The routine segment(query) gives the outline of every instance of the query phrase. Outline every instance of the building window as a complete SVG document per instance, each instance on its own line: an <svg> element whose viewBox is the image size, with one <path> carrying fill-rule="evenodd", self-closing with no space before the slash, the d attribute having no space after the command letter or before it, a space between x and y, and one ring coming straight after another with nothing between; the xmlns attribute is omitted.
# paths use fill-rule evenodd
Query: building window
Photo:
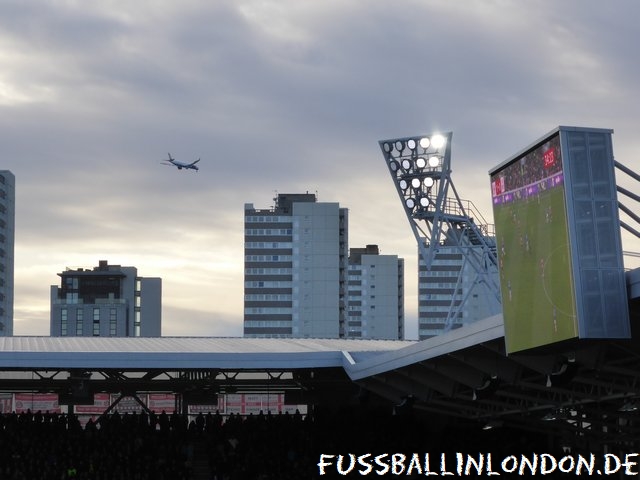
<svg viewBox="0 0 640 480"><path fill-rule="evenodd" d="M67 292L66 297L66 303L69 304L77 304L78 302L78 292Z"/></svg>
<svg viewBox="0 0 640 480"><path fill-rule="evenodd" d="M134 330L134 336L136 337L140 337L141 335L141 313L139 309L135 309Z"/></svg>
<svg viewBox="0 0 640 480"><path fill-rule="evenodd" d="M68 334L68 311L66 308L62 308L61 311L61 336L67 336Z"/></svg>
<svg viewBox="0 0 640 480"><path fill-rule="evenodd" d="M110 336L116 336L117 332L117 311L115 308L111 308L110 311Z"/></svg>
<svg viewBox="0 0 640 480"><path fill-rule="evenodd" d="M76 312L76 336L82 336L83 334L83 310L81 309L77 309Z"/></svg>
<svg viewBox="0 0 640 480"><path fill-rule="evenodd" d="M93 311L93 336L99 336L100 334L100 309L98 308L94 308Z"/></svg>

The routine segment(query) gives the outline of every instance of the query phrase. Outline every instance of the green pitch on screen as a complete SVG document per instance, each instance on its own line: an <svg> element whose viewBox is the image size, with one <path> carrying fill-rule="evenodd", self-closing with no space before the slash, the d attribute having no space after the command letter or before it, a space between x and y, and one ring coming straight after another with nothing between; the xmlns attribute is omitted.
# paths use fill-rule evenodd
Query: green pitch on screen
<svg viewBox="0 0 640 480"><path fill-rule="evenodd" d="M508 353L527 349L575 337L578 335L566 216L564 202L564 188L559 185L528 198L497 206L494 210L497 236L501 287L506 344Z"/></svg>

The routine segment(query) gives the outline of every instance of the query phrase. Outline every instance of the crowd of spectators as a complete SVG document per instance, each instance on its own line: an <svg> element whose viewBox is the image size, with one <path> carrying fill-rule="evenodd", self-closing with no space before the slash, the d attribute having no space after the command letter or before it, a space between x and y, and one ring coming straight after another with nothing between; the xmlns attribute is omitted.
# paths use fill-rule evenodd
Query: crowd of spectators
<svg viewBox="0 0 640 480"><path fill-rule="evenodd" d="M89 479L96 480L144 480L148 479L171 480L189 479L187 464L189 443L186 431L175 422L174 428L156 429L145 415L123 415L115 414L103 417L96 423L90 420L83 428L75 415L40 413L29 412L5 414L0 417L0 479L39 480Z"/></svg>
<svg viewBox="0 0 640 480"><path fill-rule="evenodd" d="M190 418L175 414L110 414L82 425L75 415L24 412L0 415L0 479L13 480L197 480L201 478L208 480L303 480L317 478L343 478L333 470L323 477L319 477L318 464L320 454L345 455L349 454L418 453L434 452L434 470L438 469L439 455L446 452L454 458L457 451L471 454L492 452L495 456L546 451L546 445L539 444L540 437L504 431L484 432L477 426L453 425L434 417L418 417L406 414L394 415L387 409L363 409L354 407L340 410L314 409L312 414L264 413L246 416L211 413ZM204 478L202 471L194 473L195 462L206 465Z"/></svg>
<svg viewBox="0 0 640 480"><path fill-rule="evenodd" d="M505 168L502 173L505 178L505 192L516 191L535 184L558 173L562 170L561 154L558 136L554 137L550 142L541 147L536 149ZM545 163L545 154L547 160Z"/></svg>

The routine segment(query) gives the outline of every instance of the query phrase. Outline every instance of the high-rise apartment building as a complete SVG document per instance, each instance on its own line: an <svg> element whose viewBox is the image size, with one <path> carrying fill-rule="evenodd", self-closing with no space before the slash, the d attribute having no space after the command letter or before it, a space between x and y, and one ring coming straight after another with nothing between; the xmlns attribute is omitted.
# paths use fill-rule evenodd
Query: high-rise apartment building
<svg viewBox="0 0 640 480"><path fill-rule="evenodd" d="M426 267L419 247L418 249L419 267L419 277L418 281L419 295L418 324L420 341L432 337L492 315L501 308L497 298L489 286L481 281L474 266L468 261L470 250L483 248L472 244L459 246L456 241L447 236L437 247L430 271ZM497 268L489 271L494 277L494 281L498 281ZM467 256L463 254L462 248L466 249Z"/></svg>
<svg viewBox="0 0 640 480"><path fill-rule="evenodd" d="M123 267L119 265L109 265L107 261L101 260L98 266L91 269L68 269L58 274L61 278L61 287L51 285L50 336L106 336L129 337L152 337L161 335L161 278L139 278L136 267Z"/></svg>
<svg viewBox="0 0 640 480"><path fill-rule="evenodd" d="M396 255L380 255L378 245L368 245L364 248L350 248L349 253L348 288L348 303L346 337L351 338L384 339L404 339L404 260Z"/></svg>
<svg viewBox="0 0 640 480"><path fill-rule="evenodd" d="M15 177L9 170L0 170L0 336L13 336L14 274L15 207Z"/></svg>
<svg viewBox="0 0 640 480"><path fill-rule="evenodd" d="M318 202L315 194L278 194L273 209L257 209L251 204L245 204L244 213L245 238L244 303L244 337L297 337L340 338L345 336L345 309L346 279L348 264L348 210L340 207L338 203Z"/></svg>

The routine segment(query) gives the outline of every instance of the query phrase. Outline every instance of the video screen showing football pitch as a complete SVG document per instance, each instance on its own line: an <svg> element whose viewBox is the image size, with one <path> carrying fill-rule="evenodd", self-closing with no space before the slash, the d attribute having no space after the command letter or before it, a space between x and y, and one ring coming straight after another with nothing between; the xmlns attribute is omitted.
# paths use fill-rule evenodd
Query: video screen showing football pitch
<svg viewBox="0 0 640 480"><path fill-rule="evenodd" d="M492 175L492 188L504 323L506 348L508 353L520 351L564 340L578 336L578 330L565 203L564 186L559 141L556 137Z"/></svg>

